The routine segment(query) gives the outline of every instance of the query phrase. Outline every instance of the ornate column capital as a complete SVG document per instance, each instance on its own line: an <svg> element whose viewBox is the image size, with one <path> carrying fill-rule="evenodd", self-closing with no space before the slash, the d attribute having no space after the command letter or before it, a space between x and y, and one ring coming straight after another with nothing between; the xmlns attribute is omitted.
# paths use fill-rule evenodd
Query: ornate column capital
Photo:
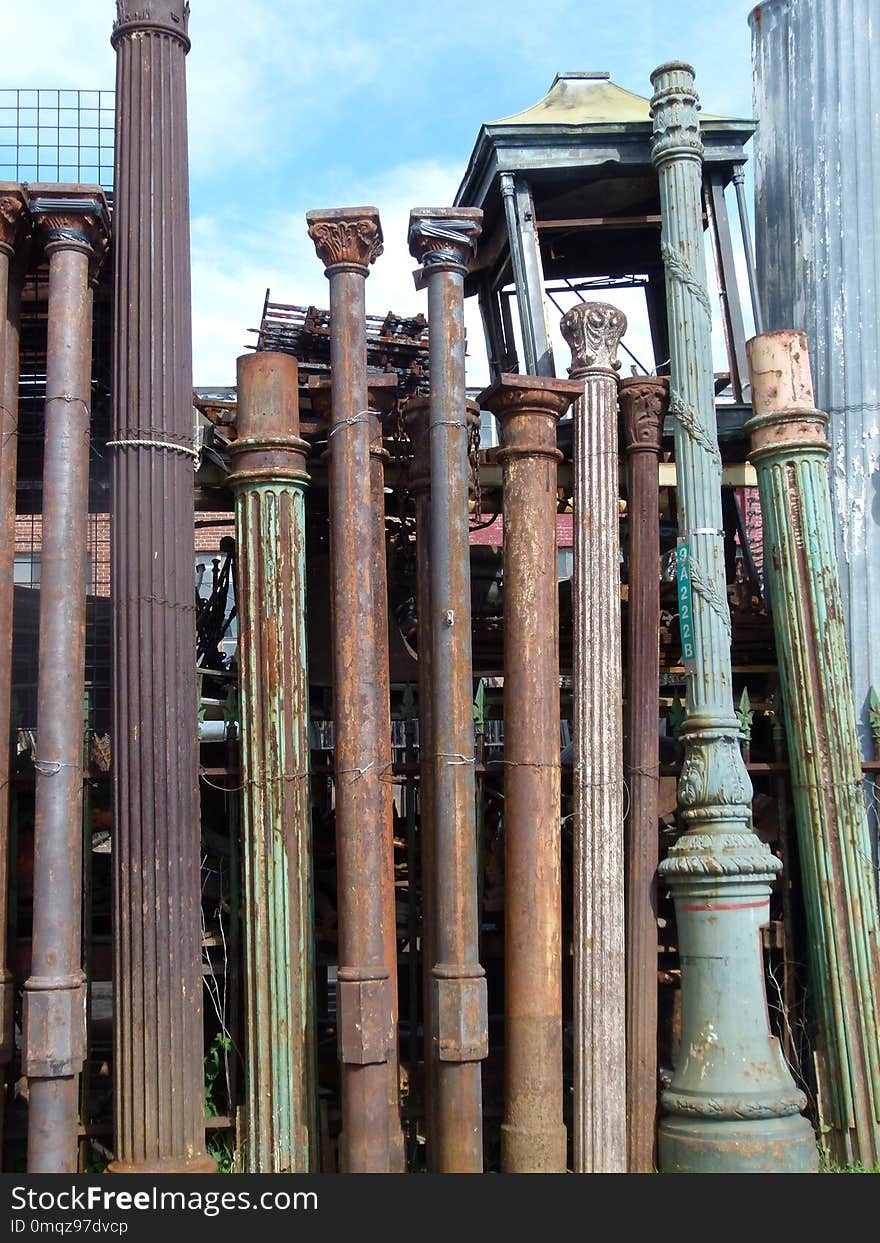
<svg viewBox="0 0 880 1243"><path fill-rule="evenodd" d="M0 252L11 256L24 231L26 200L24 192L18 184L0 182Z"/></svg>
<svg viewBox="0 0 880 1243"><path fill-rule="evenodd" d="M572 352L572 364L568 370L572 378L581 378L590 374L603 373L613 377L622 365L616 356L619 343L627 327L627 320L623 312L610 304L598 302L585 302L577 305L564 314L560 322L561 331Z"/></svg>
<svg viewBox="0 0 880 1243"><path fill-rule="evenodd" d="M188 0L117 0L117 17L111 35L111 44L115 50L121 40L144 32L168 35L178 40L188 53L191 45L188 35L188 22L190 10Z"/></svg>
<svg viewBox="0 0 880 1243"><path fill-rule="evenodd" d="M369 266L383 253L383 237L378 210L372 206L314 210L306 213L308 231L320 260L324 263L327 273L343 267L368 275Z"/></svg>
<svg viewBox="0 0 880 1243"><path fill-rule="evenodd" d="M654 91L651 103L651 114L653 121L652 156L655 167L672 158L702 158L703 148L699 132L699 98L694 88L694 68L685 62L667 62L657 67L650 76Z"/></svg>
<svg viewBox="0 0 880 1243"><path fill-rule="evenodd" d="M416 284L420 285L428 271L440 268L466 270L468 263L475 253L482 228L483 213L480 208L463 208L413 209L410 214L408 241L410 252L422 266L422 272L416 272Z"/></svg>
<svg viewBox="0 0 880 1243"><path fill-rule="evenodd" d="M503 374L477 397L477 403L481 409L488 409L499 419L519 415L538 415L558 420L582 393L582 386L575 381L527 375Z"/></svg>
<svg viewBox="0 0 880 1243"><path fill-rule="evenodd" d="M110 228L108 207L103 191L98 187L89 187L87 193L77 194L67 187L45 184L33 184L28 188L29 207L36 237L47 256L57 249L81 250L89 256L93 265L93 273L101 264L109 246Z"/></svg>
<svg viewBox="0 0 880 1243"><path fill-rule="evenodd" d="M619 388L619 403L621 412L622 440L626 455L649 451L659 456L662 446L663 422L669 406L669 384L666 378L647 376L635 376L622 379Z"/></svg>

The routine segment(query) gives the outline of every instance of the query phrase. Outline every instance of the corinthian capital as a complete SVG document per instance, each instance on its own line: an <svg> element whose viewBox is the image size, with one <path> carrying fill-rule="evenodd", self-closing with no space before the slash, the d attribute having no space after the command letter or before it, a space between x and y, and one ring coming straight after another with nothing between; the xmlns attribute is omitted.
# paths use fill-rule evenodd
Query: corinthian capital
<svg viewBox="0 0 880 1243"><path fill-rule="evenodd" d="M109 243L109 216L105 197L99 187L90 187L82 194L57 185L32 183L29 189L31 215L37 236L42 246L48 251L61 247L84 250L91 256L94 266L102 260Z"/></svg>
<svg viewBox="0 0 880 1243"><path fill-rule="evenodd" d="M413 209L410 214L408 240L410 252L426 269L440 265L451 265L465 268L476 251L478 240L481 234L483 214L480 208L443 208L439 209Z"/></svg>
<svg viewBox="0 0 880 1243"><path fill-rule="evenodd" d="M311 211L306 213L309 235L314 242L317 254L327 269L340 265L352 266L362 270L366 276L369 267L383 252L383 238L378 210L372 207L354 207Z"/></svg>
<svg viewBox="0 0 880 1243"><path fill-rule="evenodd" d="M661 377L643 376L633 376L622 380L619 387L619 404L622 417L622 441L626 454L643 451L659 454L661 450L663 422L669 406L669 381Z"/></svg>
<svg viewBox="0 0 880 1243"><path fill-rule="evenodd" d="M570 377L577 379L591 372L604 372L613 374L620 369L621 364L616 356L619 343L628 326L624 313L610 304L595 302L585 302L577 305L564 314L560 323L561 331L572 353L572 364L569 368Z"/></svg>
<svg viewBox="0 0 880 1243"><path fill-rule="evenodd" d="M656 166L671 158L682 157L700 158L703 153L698 121L699 99L694 87L694 69L684 62L670 62L657 67L650 76L654 91L651 101L651 113L653 121L652 159Z"/></svg>
<svg viewBox="0 0 880 1243"><path fill-rule="evenodd" d="M0 252L11 255L20 236L26 203L23 192L16 183L0 183Z"/></svg>

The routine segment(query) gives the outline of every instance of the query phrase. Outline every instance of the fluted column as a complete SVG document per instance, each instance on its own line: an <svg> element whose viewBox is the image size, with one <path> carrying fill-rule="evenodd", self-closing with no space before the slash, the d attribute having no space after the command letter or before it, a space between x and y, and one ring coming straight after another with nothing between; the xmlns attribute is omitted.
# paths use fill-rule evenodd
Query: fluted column
<svg viewBox="0 0 880 1243"><path fill-rule="evenodd" d="M376 518L371 492L373 417L369 408L366 353L365 282L369 267L383 250L378 213L372 207L307 212L309 231L330 282L332 410L329 437L329 482L334 690L337 865L339 908L338 1029L342 1080L342 1161L345 1172L394 1172L402 1167L402 1146L398 1108L395 1006L396 971L392 971L386 896L394 879L387 874L392 861L390 807L383 787L388 778L385 737L390 717L376 628L380 614Z"/></svg>
<svg viewBox="0 0 880 1243"><path fill-rule="evenodd" d="M880 927L875 876L863 793L859 743L853 701L836 551L828 470L827 415L816 410L805 333L781 330L756 337L747 344L755 415L746 426L751 436L750 458L757 466L767 553L765 558L779 662L808 933L812 985L821 1038L817 1058L824 1140L840 1163L876 1167L880 1159Z"/></svg>
<svg viewBox="0 0 880 1243"><path fill-rule="evenodd" d="M556 537L557 465L562 456L556 445L556 422L582 390L578 382L504 374L479 397L479 405L495 414L500 424L504 519L504 653L505 1083L501 1163L504 1173L558 1173L567 1170L567 1140L563 1115L559 645Z"/></svg>
<svg viewBox="0 0 880 1243"><path fill-rule="evenodd" d="M692 67L673 61L652 73L653 159L659 176L662 218L661 249L665 268L671 355L670 410L674 414L679 536L678 567L683 600L692 597L693 645L682 644L687 678L686 718L681 733L685 754L678 792L681 835L659 868L674 897L682 979L682 1022L680 1052L670 1088L663 1095L658 1150L661 1170L692 1172L807 1171L816 1169L816 1150L810 1124L799 1115L806 1099L795 1087L776 1038L770 1036L759 928L769 920L770 885L781 863L750 829L751 785L739 748L740 730L733 706L730 655L731 624L726 589L721 502L721 463L715 417L709 302L706 284L701 194L702 156Z"/></svg>
<svg viewBox="0 0 880 1243"><path fill-rule="evenodd" d="M210 1171L215 1165L205 1154L194 595L193 590L193 442L188 170L185 71L188 5L182 0L119 0L112 41L117 54L115 166L115 300L111 554L113 614L114 1093L115 1172Z"/></svg>
<svg viewBox="0 0 880 1243"><path fill-rule="evenodd" d="M250 1173L314 1172L317 1168L317 1106L312 863L309 802L308 677L306 658L305 509L307 443L299 435L298 364L290 354L259 352L238 358L236 437L230 448L230 484L235 495L242 751L244 898L247 1030L246 1167Z"/></svg>
<svg viewBox="0 0 880 1243"><path fill-rule="evenodd" d="M86 1052L84 977L81 967L82 802L90 419L93 302L89 267L106 238L107 218L103 198L78 207L48 191L30 202L38 234L49 263L49 279L39 641L32 954L30 975L25 984L23 1018L24 1071L28 1078L28 1172L65 1173L77 1170L78 1078Z"/></svg>
<svg viewBox="0 0 880 1243"><path fill-rule="evenodd" d="M430 476L430 599L433 869L431 903L436 915L435 961L431 963L431 1025L435 1059L434 1078L432 1168L444 1173L483 1171L481 1065L488 1051L488 1017L485 973L479 962L472 688L470 559L468 505L468 429L465 382L464 275L480 234L482 213L479 209L431 209L410 213L409 250L422 264L416 283L428 289L431 388L427 435Z"/></svg>
<svg viewBox="0 0 880 1243"><path fill-rule="evenodd" d="M571 378L583 383L583 394L574 406L574 554L573 595L574 805L574 997L575 1055L574 1159L576 1172L618 1172L626 1170L626 1144L622 705L617 428L617 346L627 326L624 314L605 303L580 303L563 316L560 327L572 351Z"/></svg>
<svg viewBox="0 0 880 1243"><path fill-rule="evenodd" d="M663 420L668 407L668 380L641 375L622 380L619 389L623 443L627 463L628 597L625 769L629 790L625 845L626 931L626 1049L627 1169L631 1172L652 1172L655 1164L657 1097L657 1023L658 1015L656 873L659 860L658 807L659 777L659 515L658 461L662 445Z"/></svg>
<svg viewBox="0 0 880 1243"><path fill-rule="evenodd" d="M15 528L18 438L19 344L20 280L12 265L27 229L24 196L20 187L10 183L0 183L0 388L0 1151L2 1155L3 1118L6 1069L14 1053L14 982L7 964L7 922L8 918L10 777L12 764L11 707Z"/></svg>

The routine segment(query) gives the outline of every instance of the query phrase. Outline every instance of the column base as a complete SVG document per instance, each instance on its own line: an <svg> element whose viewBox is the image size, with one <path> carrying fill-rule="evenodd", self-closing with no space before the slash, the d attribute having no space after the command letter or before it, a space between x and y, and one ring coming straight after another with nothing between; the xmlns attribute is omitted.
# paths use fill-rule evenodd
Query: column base
<svg viewBox="0 0 880 1243"><path fill-rule="evenodd" d="M660 1123L658 1138L658 1168L665 1173L818 1173L818 1151L812 1127L807 1119L798 1114L782 1118L753 1121L710 1121L667 1116Z"/></svg>
<svg viewBox="0 0 880 1243"><path fill-rule="evenodd" d="M128 1162L115 1160L106 1167L106 1173L127 1175L138 1174L148 1175L191 1174L217 1174L217 1165L213 1158L205 1154L185 1159L173 1157Z"/></svg>
<svg viewBox="0 0 880 1243"><path fill-rule="evenodd" d="M567 1169L567 1133L564 1125L553 1126L540 1130L521 1128L503 1122L501 1129L501 1168L503 1173L565 1173Z"/></svg>

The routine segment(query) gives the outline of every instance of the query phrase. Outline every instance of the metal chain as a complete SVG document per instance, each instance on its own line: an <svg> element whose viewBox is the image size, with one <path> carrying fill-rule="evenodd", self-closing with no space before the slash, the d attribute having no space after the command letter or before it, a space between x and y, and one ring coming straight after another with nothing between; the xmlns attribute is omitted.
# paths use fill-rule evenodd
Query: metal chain
<svg viewBox="0 0 880 1243"><path fill-rule="evenodd" d="M480 523L482 515L482 493L480 473L480 424L478 422L471 426L469 438L470 442L469 454L473 476L474 488L474 507L471 521L475 524Z"/></svg>

